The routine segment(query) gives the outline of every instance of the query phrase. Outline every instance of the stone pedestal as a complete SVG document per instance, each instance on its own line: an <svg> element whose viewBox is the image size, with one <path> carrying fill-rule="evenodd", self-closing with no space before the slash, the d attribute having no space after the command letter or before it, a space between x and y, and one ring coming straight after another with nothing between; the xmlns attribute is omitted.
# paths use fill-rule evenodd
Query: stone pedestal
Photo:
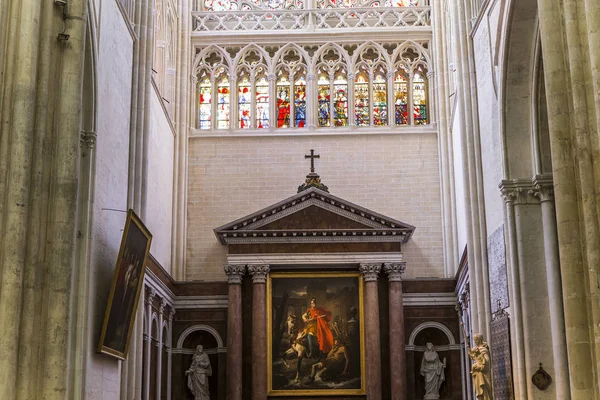
<svg viewBox="0 0 600 400"><path fill-rule="evenodd" d="M381 400L381 368L380 335L379 310L377 277L381 269L381 263L371 264L360 264L360 271L363 276L364 282L364 306L365 310L364 314L365 334L365 344L366 356L365 365L367 400Z"/></svg>
<svg viewBox="0 0 600 400"><path fill-rule="evenodd" d="M404 312L402 294L402 276L406 267L406 263L385 263L384 270L388 276L389 284L389 313L390 357L391 399L392 400L407 400L407 394L406 360L405 347Z"/></svg>
<svg viewBox="0 0 600 400"><path fill-rule="evenodd" d="M252 357L253 361L252 378L252 400L266 400L267 396L267 368L266 351L267 347L266 334L266 280L269 270L269 265L254 265L248 267L249 274L252 276L253 282L252 319Z"/></svg>
<svg viewBox="0 0 600 400"><path fill-rule="evenodd" d="M226 265L224 268L228 278L228 302L227 325L227 387L226 391L228 400L242 400L242 323L241 300L242 297L241 288L242 277L245 272L245 266L241 265Z"/></svg>

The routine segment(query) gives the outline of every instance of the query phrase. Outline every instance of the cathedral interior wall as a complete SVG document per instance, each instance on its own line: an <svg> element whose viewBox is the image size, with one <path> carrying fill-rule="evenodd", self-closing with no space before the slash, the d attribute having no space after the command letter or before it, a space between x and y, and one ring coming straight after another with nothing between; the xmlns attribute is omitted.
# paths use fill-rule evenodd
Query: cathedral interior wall
<svg viewBox="0 0 600 400"><path fill-rule="evenodd" d="M416 230L411 240L403 248L404 259L408 264L406 275L410 277L442 277L444 272L442 248L439 171L436 134L423 134L283 137L193 138L189 147L187 279L224 280L225 248L218 243L213 232L214 228L267 206L296 193L309 171L309 164L303 157L311 148L322 156L316 163L316 170L331 193L365 207L415 226Z"/></svg>
<svg viewBox="0 0 600 400"><path fill-rule="evenodd" d="M96 349L116 261L126 217L128 184L131 92L133 53L133 41L122 15L115 1L102 2L98 25L98 58L97 71L98 77L97 131L94 200L93 204L92 253L90 271L90 281L95 283L89 286L89 341L86 374L86 398L118 398L120 377L118 363L116 359L95 353Z"/></svg>
<svg viewBox="0 0 600 400"><path fill-rule="evenodd" d="M460 106L457 101L453 114L452 127L452 147L454 158L454 176L456 207L457 255L462 255L467 243L465 197L465 174L462 159L463 161L462 139L461 130L464 129L458 110Z"/></svg>
<svg viewBox="0 0 600 400"><path fill-rule="evenodd" d="M168 120L157 91L153 90L150 107L151 121L149 138L150 154L148 166L147 213L149 217L146 221L147 226L153 234L153 240L151 250L152 254L167 272L171 273L171 234L173 199L173 173L175 137Z"/></svg>

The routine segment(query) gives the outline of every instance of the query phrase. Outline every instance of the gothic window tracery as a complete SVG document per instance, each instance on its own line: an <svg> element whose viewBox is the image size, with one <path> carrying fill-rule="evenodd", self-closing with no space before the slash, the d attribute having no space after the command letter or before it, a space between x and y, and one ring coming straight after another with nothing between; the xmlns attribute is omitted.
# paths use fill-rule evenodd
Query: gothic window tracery
<svg viewBox="0 0 600 400"><path fill-rule="evenodd" d="M252 44L242 47L222 47L214 45L198 51L195 61L198 103L196 107L197 123L196 128L203 130L304 129L366 128L425 125L430 123L428 74L430 62L425 42L406 41L398 44L383 45L379 43L306 45L288 44L281 46L267 46Z"/></svg>

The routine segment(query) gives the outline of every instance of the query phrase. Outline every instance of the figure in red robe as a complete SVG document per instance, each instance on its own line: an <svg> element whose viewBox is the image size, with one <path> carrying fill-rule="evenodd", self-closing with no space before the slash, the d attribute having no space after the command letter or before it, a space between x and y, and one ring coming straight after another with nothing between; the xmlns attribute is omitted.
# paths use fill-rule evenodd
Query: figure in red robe
<svg viewBox="0 0 600 400"><path fill-rule="evenodd" d="M309 357L314 357L317 344L321 354L327 355L332 348L334 341L333 334L328 324L332 316L331 312L323 308L316 306L316 298L312 297L310 306L304 314L303 316L303 320L306 324L305 332L307 333L309 348Z"/></svg>

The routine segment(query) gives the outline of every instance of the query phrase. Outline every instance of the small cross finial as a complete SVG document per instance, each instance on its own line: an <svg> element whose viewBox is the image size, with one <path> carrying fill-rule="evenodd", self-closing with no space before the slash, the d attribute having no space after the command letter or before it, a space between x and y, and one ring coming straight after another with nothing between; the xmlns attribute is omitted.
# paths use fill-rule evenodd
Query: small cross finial
<svg viewBox="0 0 600 400"><path fill-rule="evenodd" d="M311 158L311 173L314 173L315 169L314 168L314 159L316 158L320 158L320 155L315 155L314 153L314 149L311 149L310 152L312 154L308 155L305 155L305 159Z"/></svg>

